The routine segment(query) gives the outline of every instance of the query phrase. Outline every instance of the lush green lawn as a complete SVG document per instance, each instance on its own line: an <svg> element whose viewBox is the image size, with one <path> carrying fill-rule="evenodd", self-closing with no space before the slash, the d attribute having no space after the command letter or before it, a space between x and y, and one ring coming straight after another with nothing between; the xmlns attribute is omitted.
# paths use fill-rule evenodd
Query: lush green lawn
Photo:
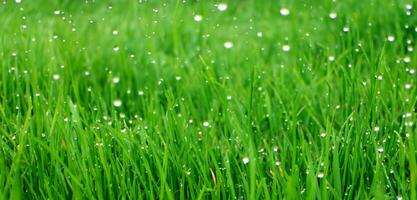
<svg viewBox="0 0 417 200"><path fill-rule="evenodd" d="M124 0L23 0L19 4L12 0L2 0L0 9L0 199L242 199L416 199L417 195L416 70L417 3L413 0L245 0L224 2L187 0L168 1Z"/></svg>

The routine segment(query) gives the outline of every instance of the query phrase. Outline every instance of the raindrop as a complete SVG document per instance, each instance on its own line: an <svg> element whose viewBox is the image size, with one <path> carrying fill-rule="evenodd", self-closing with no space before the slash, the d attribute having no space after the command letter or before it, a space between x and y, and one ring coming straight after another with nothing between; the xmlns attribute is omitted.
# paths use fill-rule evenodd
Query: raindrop
<svg viewBox="0 0 417 200"><path fill-rule="evenodd" d="M113 105L116 107L121 107L122 103L123 102L119 99L117 99L113 101Z"/></svg>
<svg viewBox="0 0 417 200"><path fill-rule="evenodd" d="M406 56L408 57L404 57L403 59L404 63L410 63L411 61L410 57Z"/></svg>
<svg viewBox="0 0 417 200"><path fill-rule="evenodd" d="M281 8L280 10L280 14L283 16L288 16L290 14L290 10L286 8Z"/></svg>
<svg viewBox="0 0 417 200"><path fill-rule="evenodd" d="M380 153L383 153L384 151L383 147L379 146L381 147L378 147L377 151Z"/></svg>
<svg viewBox="0 0 417 200"><path fill-rule="evenodd" d="M405 83L405 89L408 89L406 90L411 89L412 85L407 83L406 85Z"/></svg>
<svg viewBox="0 0 417 200"><path fill-rule="evenodd" d="M194 17L194 21L198 22L202 21L203 17L200 15L195 15Z"/></svg>
<svg viewBox="0 0 417 200"><path fill-rule="evenodd" d="M220 3L217 5L217 9L222 12L226 11L228 6L227 5L226 3Z"/></svg>
<svg viewBox="0 0 417 200"><path fill-rule="evenodd" d="M410 4L406 4L405 7L407 10L411 10L412 9L412 5Z"/></svg>
<svg viewBox="0 0 417 200"><path fill-rule="evenodd" d="M395 41L395 37L391 35L387 37L387 40L390 42L394 42Z"/></svg>
<svg viewBox="0 0 417 200"><path fill-rule="evenodd" d="M283 45L282 48L283 51L286 52L290 51L290 49L291 49L289 45Z"/></svg>
<svg viewBox="0 0 417 200"><path fill-rule="evenodd" d="M59 80L60 79L60 75L58 74L54 74L53 76L53 80Z"/></svg>
<svg viewBox="0 0 417 200"><path fill-rule="evenodd" d="M249 163L249 158L248 157L244 157L242 160L245 165Z"/></svg>
<svg viewBox="0 0 417 200"><path fill-rule="evenodd" d="M233 43L229 41L228 41L224 43L224 48L229 49L233 47Z"/></svg>
<svg viewBox="0 0 417 200"><path fill-rule="evenodd" d="M337 15L337 13L335 12L331 12L329 15L330 18L332 19L336 19Z"/></svg>
<svg viewBox="0 0 417 200"><path fill-rule="evenodd" d="M120 118L124 119L126 116L124 113L121 113L119 114Z"/></svg>
<svg viewBox="0 0 417 200"><path fill-rule="evenodd" d="M112 81L115 85L116 84L120 82L120 78L118 77L113 77Z"/></svg>
<svg viewBox="0 0 417 200"><path fill-rule="evenodd" d="M412 116L412 113L407 113L403 115L403 118L408 118Z"/></svg>
<svg viewBox="0 0 417 200"><path fill-rule="evenodd" d="M203 122L203 124L204 127L209 127L210 125L211 124L207 121Z"/></svg>
<svg viewBox="0 0 417 200"><path fill-rule="evenodd" d="M317 176L320 180L321 179L324 177L324 173L323 172L319 172Z"/></svg>

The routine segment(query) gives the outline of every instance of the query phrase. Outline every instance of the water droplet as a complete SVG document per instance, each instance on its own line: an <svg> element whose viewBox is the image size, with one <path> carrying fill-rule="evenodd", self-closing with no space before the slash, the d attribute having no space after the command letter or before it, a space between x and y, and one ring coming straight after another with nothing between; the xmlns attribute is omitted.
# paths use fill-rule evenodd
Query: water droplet
<svg viewBox="0 0 417 200"><path fill-rule="evenodd" d="M343 30L343 32L349 32L349 27L344 27Z"/></svg>
<svg viewBox="0 0 417 200"><path fill-rule="evenodd" d="M117 30L113 30L112 33L114 35L118 35L119 32Z"/></svg>
<svg viewBox="0 0 417 200"><path fill-rule="evenodd" d="M387 40L390 42L394 42L395 41L395 37L391 35L389 36L388 36Z"/></svg>
<svg viewBox="0 0 417 200"><path fill-rule="evenodd" d="M138 95L141 96L145 95L144 94L144 92L142 91L138 91Z"/></svg>
<svg viewBox="0 0 417 200"><path fill-rule="evenodd" d="M332 62L335 61L335 57L334 56L330 56L329 55L328 60Z"/></svg>
<svg viewBox="0 0 417 200"><path fill-rule="evenodd" d="M383 78L383 76L382 75L378 75L377 78L378 80L382 80Z"/></svg>
<svg viewBox="0 0 417 200"><path fill-rule="evenodd" d="M406 4L405 7L407 10L411 10L412 9L412 5L410 4Z"/></svg>
<svg viewBox="0 0 417 200"><path fill-rule="evenodd" d="M332 19L336 19L337 15L337 13L335 12L331 12L329 15L330 18Z"/></svg>
<svg viewBox="0 0 417 200"><path fill-rule="evenodd" d="M203 122L203 124L204 127L209 127L210 125L211 124L207 121Z"/></svg>
<svg viewBox="0 0 417 200"><path fill-rule="evenodd" d="M275 164L276 166L280 166L281 162L280 164L280 161L276 161Z"/></svg>
<svg viewBox="0 0 417 200"><path fill-rule="evenodd" d="M407 83L406 85L405 83L405 89L411 89L412 85Z"/></svg>
<svg viewBox="0 0 417 200"><path fill-rule="evenodd" d="M403 118L408 118L412 116L412 113L407 113L403 115Z"/></svg>
<svg viewBox="0 0 417 200"><path fill-rule="evenodd" d="M374 129L375 132L379 132L380 131L380 127L379 126L375 126Z"/></svg>
<svg viewBox="0 0 417 200"><path fill-rule="evenodd" d="M121 107L122 103L123 102L119 99L117 99L113 101L113 105L116 107Z"/></svg>
<svg viewBox="0 0 417 200"><path fill-rule="evenodd" d="M19 4L23 1L20 0L15 0L16 3Z"/></svg>
<svg viewBox="0 0 417 200"><path fill-rule="evenodd" d="M224 48L229 49L233 47L233 43L229 41L228 41L224 43Z"/></svg>
<svg viewBox="0 0 417 200"><path fill-rule="evenodd" d="M198 22L202 21L203 17L200 15L195 15L194 17L194 21Z"/></svg>
<svg viewBox="0 0 417 200"><path fill-rule="evenodd" d="M242 160L245 165L249 163L249 158L248 157L244 157Z"/></svg>
<svg viewBox="0 0 417 200"><path fill-rule="evenodd" d="M233 97L229 95L225 98L228 100L231 100L232 98Z"/></svg>
<svg viewBox="0 0 417 200"><path fill-rule="evenodd" d="M257 37L263 37L263 33L262 32L258 32L257 35Z"/></svg>
<svg viewBox="0 0 417 200"><path fill-rule="evenodd" d="M383 153L384 152L384 148L381 146L380 147L379 146L377 150L379 153Z"/></svg>
<svg viewBox="0 0 417 200"><path fill-rule="evenodd" d="M321 179L324 177L324 173L323 172L319 172L317 176L320 180Z"/></svg>
<svg viewBox="0 0 417 200"><path fill-rule="evenodd" d="M289 45L283 45L282 48L283 51L286 52L290 51L290 49L291 49Z"/></svg>
<svg viewBox="0 0 417 200"><path fill-rule="evenodd" d="M113 77L112 81L115 85L116 84L120 82L120 78L118 77Z"/></svg>
<svg viewBox="0 0 417 200"><path fill-rule="evenodd" d="M290 10L286 8L281 8L280 10L280 14L283 16L288 16L290 14Z"/></svg>
<svg viewBox="0 0 417 200"><path fill-rule="evenodd" d="M53 80L59 80L60 79L60 75L58 74L54 74L53 76Z"/></svg>
<svg viewBox="0 0 417 200"><path fill-rule="evenodd" d="M320 137L324 138L325 136L326 138L326 133L324 132L323 131L320 135Z"/></svg>
<svg viewBox="0 0 417 200"><path fill-rule="evenodd" d="M124 113L121 113L119 114L120 118L124 119L126 116Z"/></svg>
<svg viewBox="0 0 417 200"><path fill-rule="evenodd" d="M413 125L413 122L405 122L405 126L410 127L414 126Z"/></svg>
<svg viewBox="0 0 417 200"><path fill-rule="evenodd" d="M227 9L227 4L225 3L221 3L217 4L217 9L222 12L226 11Z"/></svg>
<svg viewBox="0 0 417 200"><path fill-rule="evenodd" d="M120 50L119 46L114 46L113 49L113 51L118 52Z"/></svg>

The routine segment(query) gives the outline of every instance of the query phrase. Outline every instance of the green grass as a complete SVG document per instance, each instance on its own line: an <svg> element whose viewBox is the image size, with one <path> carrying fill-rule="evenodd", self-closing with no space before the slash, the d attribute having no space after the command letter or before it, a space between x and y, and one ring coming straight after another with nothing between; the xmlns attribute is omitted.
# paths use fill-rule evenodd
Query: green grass
<svg viewBox="0 0 417 200"><path fill-rule="evenodd" d="M59 0L24 0L19 4L9 0L3 0L0 8L0 199L295 199L417 199L416 125L417 91L416 67L417 3L413 0L254 0L228 1L227 11L221 12L215 7L216 1L86 0L81 1ZM281 16L280 8L289 8L289 16ZM232 42L233 48L224 48L224 42ZM195 15L202 15L200 23L194 20ZM334 20L329 16L332 12L338 13ZM407 15L407 4L414 6ZM289 45L290 51L282 50L285 45ZM115 106L117 100L121 101L121 107Z"/></svg>

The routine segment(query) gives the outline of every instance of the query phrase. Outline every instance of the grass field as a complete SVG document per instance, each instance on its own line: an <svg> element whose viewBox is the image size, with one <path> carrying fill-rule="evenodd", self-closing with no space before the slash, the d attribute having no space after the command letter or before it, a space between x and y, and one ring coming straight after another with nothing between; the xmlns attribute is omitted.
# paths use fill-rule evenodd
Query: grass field
<svg viewBox="0 0 417 200"><path fill-rule="evenodd" d="M165 1L151 0L44 0L1 0L0 12L0 199L417 199L416 71L417 2L410 0L246 0L224 2L188 0Z"/></svg>

